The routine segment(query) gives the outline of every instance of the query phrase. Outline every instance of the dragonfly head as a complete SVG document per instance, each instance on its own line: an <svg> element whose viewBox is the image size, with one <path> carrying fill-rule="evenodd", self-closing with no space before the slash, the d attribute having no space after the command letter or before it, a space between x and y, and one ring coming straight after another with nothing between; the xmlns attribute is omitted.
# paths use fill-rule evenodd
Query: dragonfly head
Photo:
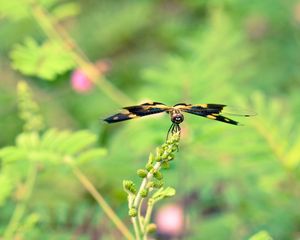
<svg viewBox="0 0 300 240"><path fill-rule="evenodd" d="M171 113L171 121L176 124L179 124L183 122L184 118L183 114L179 112L174 112L176 113Z"/></svg>

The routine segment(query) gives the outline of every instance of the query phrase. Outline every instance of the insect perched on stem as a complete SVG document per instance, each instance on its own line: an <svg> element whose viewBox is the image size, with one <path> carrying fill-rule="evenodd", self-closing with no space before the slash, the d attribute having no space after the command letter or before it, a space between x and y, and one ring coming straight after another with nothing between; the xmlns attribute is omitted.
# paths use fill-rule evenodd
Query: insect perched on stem
<svg viewBox="0 0 300 240"><path fill-rule="evenodd" d="M109 123L113 123L128 120L145 116L158 113L165 112L169 114L171 119L172 123L168 131L167 137L168 139L169 133L173 134L181 131L180 125L184 120L184 116L182 112L185 112L208 118L209 119L219 121L230 124L235 125L240 125L237 121L233 120L222 115L223 109L227 106L223 104L190 104L182 103L176 104L171 107L159 102L148 102L140 105L124 107L122 111L103 120ZM246 114L231 114L231 115L248 117L252 115Z"/></svg>

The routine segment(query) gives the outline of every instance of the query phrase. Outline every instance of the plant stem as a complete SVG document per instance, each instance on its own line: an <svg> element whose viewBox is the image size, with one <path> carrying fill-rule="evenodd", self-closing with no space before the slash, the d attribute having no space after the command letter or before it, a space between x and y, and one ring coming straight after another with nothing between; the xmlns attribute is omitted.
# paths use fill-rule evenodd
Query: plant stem
<svg viewBox="0 0 300 240"><path fill-rule="evenodd" d="M116 226L119 230L124 236L125 238L131 240L135 238L133 236L128 229L124 224L119 218L113 210L104 199L101 194L97 191L95 187L83 173L73 164L71 159L67 159L66 161L71 168L74 174L79 180L80 182L84 187L94 198L98 203L105 213L109 218Z"/></svg>
<svg viewBox="0 0 300 240"><path fill-rule="evenodd" d="M146 188L147 183L152 180L153 176L153 172L151 170L143 180L141 184L138 192L134 201L133 206L134 207L137 209L142 198L141 194L142 190ZM159 170L161 166L161 162L156 162L153 168L155 172L156 171Z"/></svg>
<svg viewBox="0 0 300 240"><path fill-rule="evenodd" d="M163 162L167 163L174 158L173 154L177 149L179 143L180 137L180 131L172 134L171 139L167 139L167 142L163 144L161 148L157 152L155 160L155 164L153 165L154 160L149 158L148 164L152 165L151 169L143 179L138 191L134 198L130 197L129 202L129 209L137 209L137 215L131 218L135 231L137 239L140 239L140 234L142 234L144 240L148 239L147 238L148 229L147 228L149 224L154 203L150 197L148 202L148 206L145 217L141 216L141 208L142 202L144 198L142 192L146 190L148 193L154 188L150 188L148 183L154 178L155 174L159 173Z"/></svg>
<svg viewBox="0 0 300 240"><path fill-rule="evenodd" d="M131 220L134 228L136 240L140 240L141 239L140 237L140 233L141 235L137 221L137 218L136 217L132 217Z"/></svg>
<svg viewBox="0 0 300 240"><path fill-rule="evenodd" d="M33 16L42 29L49 39L53 40L60 43L71 55L76 63L87 75L94 84L105 94L115 102L120 105L126 105L132 102L130 98L108 81L105 79L94 65L87 57L70 36L65 30L64 28L60 26L46 10L35 0L31 0L31 8Z"/></svg>
<svg viewBox="0 0 300 240"><path fill-rule="evenodd" d="M154 205L152 201L148 201L148 205L146 213L144 222L144 226L147 227L148 223L149 224L153 208ZM144 235L146 235L145 232L144 230Z"/></svg>
<svg viewBox="0 0 300 240"><path fill-rule="evenodd" d="M17 205L12 216L8 225L5 231L3 239L7 240L14 239L13 236L14 234L17 230L19 226L21 220L26 210L27 204L30 197L32 193L34 185L36 179L37 171L36 167L33 163L29 170L27 175L27 179L24 188L26 192L25 194Z"/></svg>

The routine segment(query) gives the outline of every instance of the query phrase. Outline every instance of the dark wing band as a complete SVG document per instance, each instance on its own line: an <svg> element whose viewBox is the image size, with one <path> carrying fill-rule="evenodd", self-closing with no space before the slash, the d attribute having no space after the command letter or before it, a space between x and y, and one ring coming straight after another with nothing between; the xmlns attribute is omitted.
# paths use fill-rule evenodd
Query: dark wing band
<svg viewBox="0 0 300 240"><path fill-rule="evenodd" d="M220 115L220 114L226 105L220 104L198 104L196 105L178 105L178 108L182 111L200 116L205 117L210 119L219 121L230 124L236 125L240 124L238 122L224 116Z"/></svg>
<svg viewBox="0 0 300 240"><path fill-rule="evenodd" d="M126 107L125 106L121 112L111 116L103 120L109 123L113 123L132 119L149 115L154 114L160 113L166 111L170 109L171 108L162 103L156 102L148 102L150 103L146 103L139 105Z"/></svg>

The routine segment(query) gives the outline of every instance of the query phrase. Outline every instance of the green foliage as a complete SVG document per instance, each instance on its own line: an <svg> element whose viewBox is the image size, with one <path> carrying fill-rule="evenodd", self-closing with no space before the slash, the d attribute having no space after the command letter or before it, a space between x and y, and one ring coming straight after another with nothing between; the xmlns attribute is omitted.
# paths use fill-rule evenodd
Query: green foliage
<svg viewBox="0 0 300 240"><path fill-rule="evenodd" d="M60 166L67 163L77 164L78 165L94 160L98 160L104 156L107 152L102 148L92 148L91 145L94 145L96 141L96 136L88 131L78 131L74 133L67 131L61 131L50 129L40 136L35 132L22 133L17 137L15 146L4 147L0 151L0 157L2 164L0 175L0 182L4 187L1 188L0 197L0 204L3 206L10 195L15 191L20 191L19 186L25 177L32 175L27 172L33 167L35 168L39 165L47 169L51 166ZM36 215L33 214L24 219L18 230L25 234L27 230L25 229L32 229L35 224L38 220Z"/></svg>
<svg viewBox="0 0 300 240"><path fill-rule="evenodd" d="M174 188L168 187L166 188L161 188L152 195L151 200L152 202L153 200L153 204L156 202L161 200L165 198L171 197L175 195L176 191Z"/></svg>
<svg viewBox="0 0 300 240"><path fill-rule="evenodd" d="M77 3L67 2L59 4L59 3L63 1L57 0L34 0L26 1L13 0L9 1L1 1L0 4L0 16L9 18L15 21L30 17L31 15L31 11L33 10L33 6L36 4L41 4L42 7L49 8L53 11L50 12L53 12L53 16L56 17L56 20L64 19L64 18L76 15L79 11L79 6Z"/></svg>
<svg viewBox="0 0 300 240"><path fill-rule="evenodd" d="M23 45L18 44L11 53L12 63L14 69L21 71L24 75L37 76L46 80L53 80L57 76L74 67L75 63L69 51L65 51L62 46L58 42L52 41L45 41L40 47L34 39L28 38Z"/></svg>
<svg viewBox="0 0 300 240"><path fill-rule="evenodd" d="M6 200L10 195L12 191L13 185L12 187L11 179L8 177L2 174L0 176L0 183L2 187L1 186L0 195L0 206L2 206L5 202Z"/></svg>
<svg viewBox="0 0 300 240"><path fill-rule="evenodd" d="M273 238L265 231L261 231L259 232L251 237L251 238L248 239L250 240L272 240Z"/></svg>
<svg viewBox="0 0 300 240"><path fill-rule="evenodd" d="M155 204L159 201L166 198L174 196L176 192L174 188L169 187L163 188L164 183L160 181L161 184L156 184L153 180L155 177L158 180L162 180L163 176L160 170L162 167L162 163L171 161L174 157L170 158L178 149L179 142L180 138L180 130L169 135L165 143L161 146L156 149L156 155L150 154L146 166L150 170L142 169L137 169L137 175L143 179L137 192L135 190L135 186L132 181L123 180L123 186L124 190L128 195L128 199L129 215L131 218L133 225L136 239L140 239L141 235L145 240L148 233L153 231L153 225L154 224L150 223L152 211ZM148 198L147 205L146 213L144 214L141 209L142 204L144 199Z"/></svg>
<svg viewBox="0 0 300 240"><path fill-rule="evenodd" d="M72 2L65 2L67 3L61 4L52 11L52 15L56 21L58 21L62 20L66 18L73 17L79 14L80 11L80 7L78 3Z"/></svg>
<svg viewBox="0 0 300 240"><path fill-rule="evenodd" d="M34 132L20 134L17 138L15 146L6 147L0 150L0 156L4 164L6 164L17 161L22 161L26 160L38 162L42 162L46 164L52 163L57 164L61 164L66 159L70 158L81 163L97 159L104 156L106 152L103 148L94 149L89 147L96 143L96 136L88 131L78 131L74 133L67 131L59 131L54 129L50 129L40 136Z"/></svg>
<svg viewBox="0 0 300 240"><path fill-rule="evenodd" d="M61 163L81 164L83 170L110 202L119 215L126 219L128 212L125 195L119 185L124 178L133 178L132 182L123 183L131 194L138 194L134 183L142 180L133 174L147 158L147 153L163 142L170 123L168 115L163 114L113 125L99 124L99 120L116 111L120 106L109 99L95 87L93 91L80 95L70 90L69 75L64 72L77 67L69 53L79 46L85 59L89 57L93 63L106 58L111 62L111 70L106 74L110 82L137 103L147 100L161 101L171 105L179 102L196 103L221 103L232 105L236 113L249 111L257 114L247 119L230 116L245 125L237 127L186 114L182 129L180 150L173 162L161 164L171 171L161 170L165 181L151 180L147 187L159 189L167 182L176 189L176 197L169 199L184 204L185 214L190 223L186 228L188 234L183 238L200 240L215 239L298 239L299 235L300 142L298 122L300 117L299 30L299 1L262 0L246 1L229 0L215 1L208 0L168 1L133 0L119 2L106 0L100 1L95 0L76 2L52 0L17 1L13 0L0 2L0 16L4 24L0 25L1 53L6 54L11 52L14 68L26 76L40 104L38 109L27 89L16 96L15 85L20 75L12 74L7 56L1 56L0 109L1 124L0 195L1 212L0 235L5 231L16 206L25 202L26 193L30 192L27 183L35 169L37 177L18 228L15 232L25 239L52 239L89 238L96 233L103 239L119 236L88 195L75 181L69 168L63 167ZM22 132L16 109L18 99L26 131ZM90 129L83 132L48 129L47 126L64 129ZM143 174L153 171L153 164L148 163L143 170ZM110 151L103 159L104 149L95 146L99 143ZM148 158L154 163L161 161L154 154ZM146 231L157 228L149 223ZM50 80L54 81L41 81L35 77ZM41 118L39 108L45 115ZM69 17L77 17L64 22ZM81 15L75 16L80 9Z"/></svg>
<svg viewBox="0 0 300 240"><path fill-rule="evenodd" d="M18 85L18 102L20 117L24 122L24 131L34 131L38 132L44 128L44 120L40 113L39 107L36 102L34 102L32 98L32 94L26 82L19 82Z"/></svg>

